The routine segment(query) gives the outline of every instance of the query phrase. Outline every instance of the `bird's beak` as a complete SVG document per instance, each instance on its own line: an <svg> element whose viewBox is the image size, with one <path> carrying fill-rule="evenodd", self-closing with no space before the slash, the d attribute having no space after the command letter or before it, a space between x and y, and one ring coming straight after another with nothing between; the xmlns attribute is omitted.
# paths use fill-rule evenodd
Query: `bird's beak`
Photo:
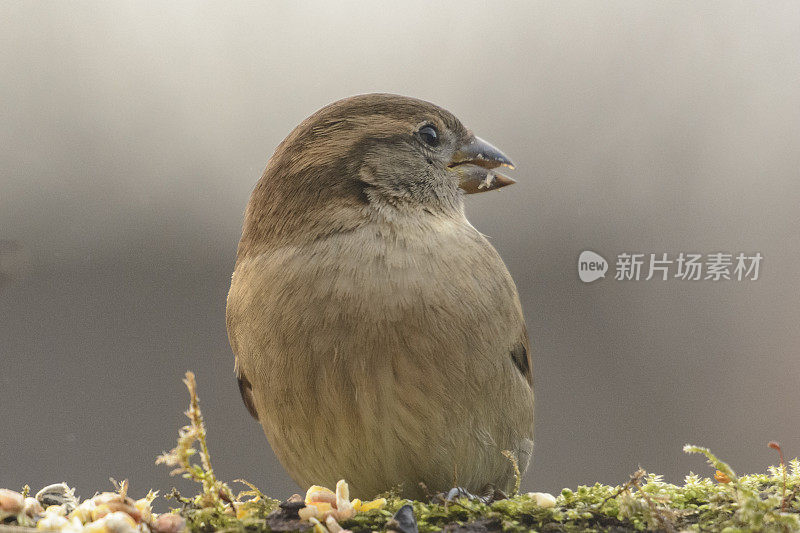
<svg viewBox="0 0 800 533"><path fill-rule="evenodd" d="M459 187L469 194L483 192L500 188L515 183L515 180L496 172L496 168L501 167L514 168L512 161L496 147L477 137L474 137L463 145L453 154L449 167L453 171L459 173Z"/></svg>

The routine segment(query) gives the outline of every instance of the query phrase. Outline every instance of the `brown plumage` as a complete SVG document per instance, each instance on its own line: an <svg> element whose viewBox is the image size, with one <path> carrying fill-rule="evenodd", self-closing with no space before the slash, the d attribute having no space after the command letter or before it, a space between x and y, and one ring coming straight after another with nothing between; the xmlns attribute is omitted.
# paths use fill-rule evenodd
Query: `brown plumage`
<svg viewBox="0 0 800 533"><path fill-rule="evenodd" d="M522 311L513 281L495 249L464 217L463 194L499 188L514 182L494 170L512 164L500 151L475 136L450 113L430 103L395 95L375 94L348 98L325 107L301 123L278 147L252 194L247 210L227 307L228 330L243 400L262 426L279 460L302 487L314 484L333 486L340 477L348 480L354 495L366 498L399 485L406 496L422 496L421 482L432 492L458 485L479 493L488 486L507 490L513 482L512 467L501 451L515 452L523 470L530 460L533 442L532 366Z"/></svg>

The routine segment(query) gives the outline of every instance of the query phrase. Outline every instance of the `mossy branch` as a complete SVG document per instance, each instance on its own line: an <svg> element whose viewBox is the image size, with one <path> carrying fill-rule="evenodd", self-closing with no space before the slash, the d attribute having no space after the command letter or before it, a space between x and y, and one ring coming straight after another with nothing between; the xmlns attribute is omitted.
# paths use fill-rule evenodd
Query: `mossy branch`
<svg viewBox="0 0 800 533"><path fill-rule="evenodd" d="M694 445L686 444L683 449L684 453L699 454L705 455L710 465L720 471L728 477L732 483L738 483L738 479L732 468L726 463L719 459L707 448Z"/></svg>
<svg viewBox="0 0 800 533"><path fill-rule="evenodd" d="M189 424L180 429L177 444L171 451L163 453L156 460L156 464L163 464L176 467L169 473L173 475L180 474L185 478L201 484L203 488L202 492L197 498L197 504L202 507L221 505L223 501L232 501L232 493L228 486L216 478L211 462L211 458L207 443L207 433L199 403L196 380L193 372L187 371L183 381L188 390L190 398L189 409L184 413L189 419ZM192 457L199 451L194 447L196 442L199 446L200 464L192 463Z"/></svg>

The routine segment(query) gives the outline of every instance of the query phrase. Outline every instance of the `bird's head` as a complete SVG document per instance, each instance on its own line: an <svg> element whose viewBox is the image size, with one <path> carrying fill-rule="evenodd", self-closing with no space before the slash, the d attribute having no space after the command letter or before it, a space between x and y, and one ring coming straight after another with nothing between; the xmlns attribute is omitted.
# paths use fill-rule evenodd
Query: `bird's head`
<svg viewBox="0 0 800 533"><path fill-rule="evenodd" d="M350 153L353 161L358 165L357 179L367 185L379 200L418 202L424 204L458 193L458 188L469 194L491 190L511 184L513 180L496 172L497 167L514 168L511 160L498 149L473 134L451 113L433 104L415 99L390 94L373 94L350 98L334 104L335 108L341 107L345 118L334 119L335 129L342 128L333 137L350 138L354 149ZM340 124L337 120L342 120L350 125Z"/></svg>
<svg viewBox="0 0 800 533"><path fill-rule="evenodd" d="M300 227L314 234L325 228L336 232L356 223L357 215L373 210L423 210L427 212L462 212L462 195L493 190L514 183L512 179L497 172L500 167L514 168L511 160L497 148L476 136L451 113L433 104L413 98L388 94L366 94L343 99L321 109L302 122L277 148L251 198L245 223L245 233L249 223L262 235Z"/></svg>

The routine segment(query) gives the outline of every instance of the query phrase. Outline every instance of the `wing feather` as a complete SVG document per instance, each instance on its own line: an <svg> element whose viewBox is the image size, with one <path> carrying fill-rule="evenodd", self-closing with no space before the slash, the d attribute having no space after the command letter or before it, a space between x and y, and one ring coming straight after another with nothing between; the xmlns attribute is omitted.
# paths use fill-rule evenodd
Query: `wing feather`
<svg viewBox="0 0 800 533"><path fill-rule="evenodd" d="M533 385L532 364L530 350L530 343L526 327L523 323L523 327L519 341L511 350L511 356L515 365L531 386Z"/></svg>

